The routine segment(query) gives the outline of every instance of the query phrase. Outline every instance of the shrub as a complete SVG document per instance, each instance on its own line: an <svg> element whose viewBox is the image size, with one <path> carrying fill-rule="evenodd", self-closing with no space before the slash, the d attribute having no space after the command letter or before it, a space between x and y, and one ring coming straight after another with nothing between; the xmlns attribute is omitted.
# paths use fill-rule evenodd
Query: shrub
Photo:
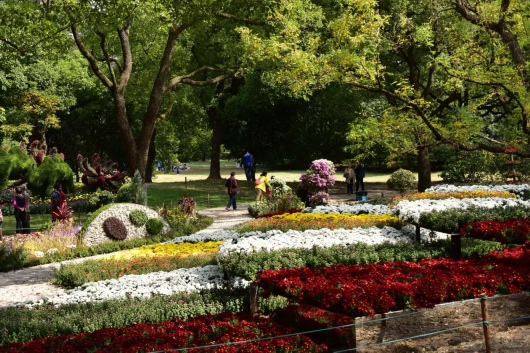
<svg viewBox="0 0 530 353"><path fill-rule="evenodd" d="M132 211L131 212L129 216L131 223L137 226L142 226L146 224L148 220L148 217L145 211L137 209Z"/></svg>
<svg viewBox="0 0 530 353"><path fill-rule="evenodd" d="M27 256L27 252L21 244L14 243L7 241L3 242L0 242L0 271L4 272L17 270L23 267Z"/></svg>
<svg viewBox="0 0 530 353"><path fill-rule="evenodd" d="M119 219L115 217L108 217L103 223L103 227L107 236L113 239L122 240L126 239L128 234L127 229L123 222Z"/></svg>
<svg viewBox="0 0 530 353"><path fill-rule="evenodd" d="M156 235L160 234L164 226L163 222L156 218L152 218L147 221L146 225L147 231L149 235Z"/></svg>
<svg viewBox="0 0 530 353"><path fill-rule="evenodd" d="M249 205L248 210L249 214L255 217L265 214L270 213L285 211L293 209L299 209L303 208L304 204L298 197L289 192L274 200L267 200L263 202L254 203Z"/></svg>
<svg viewBox="0 0 530 353"><path fill-rule="evenodd" d="M511 219L524 219L530 216L530 208L522 207L498 207L490 209L480 208L470 208L466 210L456 209L449 209L444 211L424 213L420 216L419 225L424 228L447 233L457 233L465 224L475 222L492 220L505 221Z"/></svg>
<svg viewBox="0 0 530 353"><path fill-rule="evenodd" d="M64 203L52 212L52 216L59 221L66 221L70 220L73 216L73 210L65 203Z"/></svg>
<svg viewBox="0 0 530 353"><path fill-rule="evenodd" d="M115 198L114 194L112 192L104 190L100 190L91 197L88 201L87 210L90 211L94 211L98 209L99 207L114 203Z"/></svg>
<svg viewBox="0 0 530 353"><path fill-rule="evenodd" d="M140 173L137 169L131 182L130 193L130 198L129 202L146 206L147 204L147 193Z"/></svg>
<svg viewBox="0 0 530 353"><path fill-rule="evenodd" d="M387 181L387 185L389 189L397 191L403 194L407 191L411 190L415 190L417 188L417 184L415 175L411 171L400 169L392 173L390 177Z"/></svg>
<svg viewBox="0 0 530 353"><path fill-rule="evenodd" d="M131 202L131 188L132 184L131 183L127 183L127 184L122 185L119 189L117 193L116 200L116 202Z"/></svg>

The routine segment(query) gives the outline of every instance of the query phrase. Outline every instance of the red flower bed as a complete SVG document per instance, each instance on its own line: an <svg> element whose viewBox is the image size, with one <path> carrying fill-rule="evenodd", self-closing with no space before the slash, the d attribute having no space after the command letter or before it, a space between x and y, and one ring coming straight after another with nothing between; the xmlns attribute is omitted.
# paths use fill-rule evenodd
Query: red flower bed
<svg viewBox="0 0 530 353"><path fill-rule="evenodd" d="M432 308L437 304L467 298L474 298L484 293L488 295L514 293L530 290L530 241L526 247L507 249L501 253L493 252L478 260L454 261L447 259L423 259L417 263L405 262L382 262L377 264L357 265L335 265L331 267L282 269L277 271L267 270L258 275L258 285L266 289L267 293L273 293L293 298L302 303L316 306L327 310L356 316L369 315L407 308Z"/></svg>
<svg viewBox="0 0 530 353"><path fill-rule="evenodd" d="M492 241L497 241L506 244L524 244L526 240L530 240L530 219L511 219L503 222L495 221L483 221L467 223L460 229L460 235L473 238Z"/></svg>
<svg viewBox="0 0 530 353"><path fill-rule="evenodd" d="M0 352L96 352L145 352L190 347L195 347L275 336L296 332L294 328L279 325L268 319L253 320L249 314L222 313L215 315L207 315L187 320L166 321L156 325L144 324L139 324L117 329L113 328L97 330L91 333L82 333L78 335L66 335L35 340L27 343L14 343L0 347ZM328 350L324 344L316 344L306 336L301 335L278 339L224 346L214 348L190 350L186 351L200 353L211 352L323 352Z"/></svg>
<svg viewBox="0 0 530 353"><path fill-rule="evenodd" d="M298 213L302 211L304 209L289 209L291 210L282 211L271 213L264 214L257 217L255 218L269 218L273 216L289 213L289 214Z"/></svg>
<svg viewBox="0 0 530 353"><path fill-rule="evenodd" d="M314 307L301 304L303 305L290 305L283 309L277 309L273 315L274 320L283 324L297 327L300 332L354 324L355 320L349 316L340 315ZM344 328L329 330L317 333L308 334L315 341L324 343L330 348L338 348L346 346L351 338L354 330L354 326Z"/></svg>

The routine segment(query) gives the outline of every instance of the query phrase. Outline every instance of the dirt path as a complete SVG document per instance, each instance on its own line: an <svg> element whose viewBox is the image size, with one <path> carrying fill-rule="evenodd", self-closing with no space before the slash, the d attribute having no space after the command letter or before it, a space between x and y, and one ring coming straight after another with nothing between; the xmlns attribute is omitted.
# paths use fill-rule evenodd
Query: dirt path
<svg viewBox="0 0 530 353"><path fill-rule="evenodd" d="M53 275L55 269L59 268L63 264L79 263L84 261L96 259L111 254L103 254L89 257L42 265L9 272L0 273L0 308L9 306L17 302L29 300L36 300L45 297L59 294L65 291L63 288L53 285L48 282ZM240 205L237 211L227 211L223 208L215 208L199 211L200 215L212 217L214 221L212 225L202 231L213 231L230 228L251 218L247 211L248 205Z"/></svg>

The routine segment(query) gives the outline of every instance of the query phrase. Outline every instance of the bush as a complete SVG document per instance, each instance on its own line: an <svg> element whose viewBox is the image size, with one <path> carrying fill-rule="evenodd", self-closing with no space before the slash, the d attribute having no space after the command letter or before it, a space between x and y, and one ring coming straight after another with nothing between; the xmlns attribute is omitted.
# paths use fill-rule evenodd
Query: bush
<svg viewBox="0 0 530 353"><path fill-rule="evenodd" d="M122 185L119 189L117 193L116 200L116 202L120 202L124 203L131 202L131 188L132 184L131 183L127 183L127 184Z"/></svg>
<svg viewBox="0 0 530 353"><path fill-rule="evenodd" d="M248 210L249 214L255 217L265 214L270 213L285 211L293 209L300 209L304 207L304 203L296 196L289 192L274 200L267 200L263 202L254 203L249 205Z"/></svg>
<svg viewBox="0 0 530 353"><path fill-rule="evenodd" d="M390 190L394 190L399 192L403 194L407 191L411 190L415 190L417 188L417 184L415 175L411 171L400 169L392 173L390 177L387 181L387 185Z"/></svg>
<svg viewBox="0 0 530 353"><path fill-rule="evenodd" d="M123 240L127 238L128 232L126 227L123 222L119 219L115 217L108 217L103 223L103 227L106 235L112 239L119 240Z"/></svg>
<svg viewBox="0 0 530 353"><path fill-rule="evenodd" d="M130 193L130 198L129 202L142 205L147 206L147 194L144 183L143 185L141 174L137 169L131 182Z"/></svg>
<svg viewBox="0 0 530 353"><path fill-rule="evenodd" d="M148 217L145 211L137 209L130 212L129 218L132 224L138 226L142 226L146 224L148 220Z"/></svg>
<svg viewBox="0 0 530 353"><path fill-rule="evenodd" d="M147 231L149 235L156 235L160 234L164 226L163 222L156 218L152 218L147 221L146 225Z"/></svg>
<svg viewBox="0 0 530 353"><path fill-rule="evenodd" d="M254 280L259 272L267 270L277 270L285 268L330 266L336 264L352 265L374 263L385 261L409 261L416 262L425 258L438 258L450 256L450 250L451 244L450 240L438 240L428 243L404 243L369 245L361 243L346 246L340 245L327 248L314 247L310 249L285 249L269 252L265 251L249 253L239 252L233 252L226 256L220 257L218 261L221 268L232 276L239 276L248 280ZM482 256L494 250L501 250L505 247L498 243L464 238L462 242L462 254L463 258Z"/></svg>
<svg viewBox="0 0 530 353"><path fill-rule="evenodd" d="M14 246L9 242L0 243L0 271L2 272L13 271L23 267L28 253L23 246Z"/></svg>
<svg viewBox="0 0 530 353"><path fill-rule="evenodd" d="M505 221L511 219L524 219L530 216L530 208L522 207L498 207L490 209L480 208L470 208L466 210L456 209L449 209L444 211L424 213L420 216L419 225L424 228L447 233L457 233L465 224L475 222L492 220Z"/></svg>
<svg viewBox="0 0 530 353"><path fill-rule="evenodd" d="M113 203L115 199L114 193L104 190L101 191L99 191L92 196L88 201L87 208L87 210L91 212L96 210L102 206L108 205Z"/></svg>

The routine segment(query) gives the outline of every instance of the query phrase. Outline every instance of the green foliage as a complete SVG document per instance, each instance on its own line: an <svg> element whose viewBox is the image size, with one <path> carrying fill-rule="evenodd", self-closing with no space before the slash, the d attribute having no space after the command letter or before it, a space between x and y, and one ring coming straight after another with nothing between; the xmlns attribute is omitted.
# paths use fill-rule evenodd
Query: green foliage
<svg viewBox="0 0 530 353"><path fill-rule="evenodd" d="M407 191L416 189L417 185L415 174L410 171L402 169L400 169L391 174L391 175L387 182L388 189L399 191L402 195Z"/></svg>
<svg viewBox="0 0 530 353"><path fill-rule="evenodd" d="M27 253L22 246L20 247L12 247L10 243L0 243L0 272L4 272L13 271L23 267L26 261Z"/></svg>
<svg viewBox="0 0 530 353"><path fill-rule="evenodd" d="M202 267L208 265L217 265L216 253L207 253L203 254L196 254L188 256L164 256L146 257L131 259L102 259L85 261L78 264L74 264L62 265L54 274L51 280L51 283L67 288L74 288L82 285L85 283L117 278L129 274L144 274L163 271L171 271L182 268Z"/></svg>
<svg viewBox="0 0 530 353"><path fill-rule="evenodd" d="M131 222L131 223L137 226L142 226L146 224L148 220L148 217L145 211L137 209L138 210L134 210L129 214L129 218Z"/></svg>
<svg viewBox="0 0 530 353"><path fill-rule="evenodd" d="M129 298L121 300L113 300L100 303L91 303L75 305L65 305L57 307L49 306L42 306L34 309L18 308L8 308L2 311L0 318L0 327L6 329L0 331L0 345L15 342L26 342L50 336L57 336L67 334L78 334L82 332L91 332L104 328L119 328L137 323L149 323L154 324L175 319L185 319L202 315L209 315L226 311L235 312L248 312L250 306L248 296L248 289L213 289L190 293L180 293L167 296L156 296L143 300ZM260 311L267 314L277 308L286 306L287 302L285 298L273 296L265 300L260 295L259 304Z"/></svg>
<svg viewBox="0 0 530 353"><path fill-rule="evenodd" d="M490 209L482 208L470 208L465 210L457 209L451 209L435 212L424 213L420 216L419 225L424 228L447 233L457 233L464 224L471 222L494 220L503 221L511 219L524 219L530 216L530 208L522 207L498 207Z"/></svg>
<svg viewBox="0 0 530 353"><path fill-rule="evenodd" d="M293 209L300 209L304 207L304 203L297 197L290 192L286 194L282 195L278 198L274 200L268 200L261 202L253 203L249 205L248 210L249 214L254 217L265 214Z"/></svg>
<svg viewBox="0 0 530 353"><path fill-rule="evenodd" d="M114 194L112 192L104 190L99 190L88 200L87 207L87 211L91 212L96 210L102 206L106 205L111 204L114 202L115 198Z"/></svg>
<svg viewBox="0 0 530 353"><path fill-rule="evenodd" d="M146 226L147 231L149 235L156 235L160 234L163 229L164 225L162 221L156 218L152 218L147 221Z"/></svg>
<svg viewBox="0 0 530 353"><path fill-rule="evenodd" d="M147 206L147 193L145 187L143 183L141 174L137 169L132 180L130 190L129 202L141 205Z"/></svg>
<svg viewBox="0 0 530 353"><path fill-rule="evenodd" d="M119 189L117 193L116 200L116 202L131 202L131 189L132 185L131 183L127 183L127 184L122 185Z"/></svg>
<svg viewBox="0 0 530 353"><path fill-rule="evenodd" d="M429 243L405 243L369 245L362 243L344 246L333 246L328 248L314 247L310 249L285 249L269 252L265 251L249 253L239 252L233 252L218 259L220 268L234 276L239 276L248 280L254 280L258 273L265 270L278 270L284 268L330 266L336 264L343 264L348 265L374 263L385 261L409 261L416 262L425 258L450 257L450 240L437 240ZM500 250L504 247L500 243L484 241L479 241L475 239L462 239L462 253L464 258L475 256L481 256L495 250Z"/></svg>
<svg viewBox="0 0 530 353"><path fill-rule="evenodd" d="M5 189L9 180L16 180L20 174L25 174L31 169L36 168L36 162L31 158L17 146L12 146L6 151L2 148L0 148L0 189Z"/></svg>

